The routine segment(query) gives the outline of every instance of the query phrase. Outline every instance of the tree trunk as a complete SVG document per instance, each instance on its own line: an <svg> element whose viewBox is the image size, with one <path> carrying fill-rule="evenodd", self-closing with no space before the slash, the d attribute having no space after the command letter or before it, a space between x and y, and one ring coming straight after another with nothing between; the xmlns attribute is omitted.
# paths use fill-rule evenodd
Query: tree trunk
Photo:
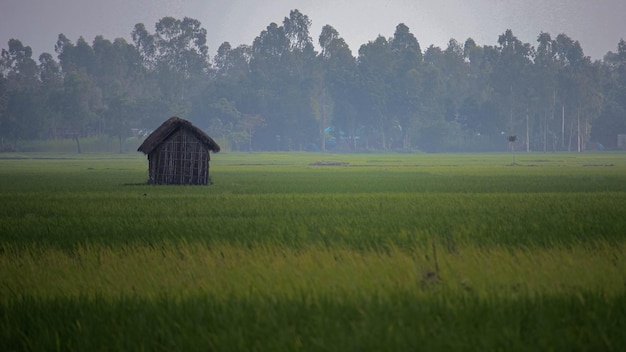
<svg viewBox="0 0 626 352"><path fill-rule="evenodd" d="M81 148L79 141L78 134L76 134L73 136L73 140L74 139L76 143L77 149L78 154L81 154L82 153Z"/></svg>
<svg viewBox="0 0 626 352"><path fill-rule="evenodd" d="M384 122L381 116L380 120L381 136L381 140L383 148L383 150L387 150L386 138L384 128Z"/></svg>
<svg viewBox="0 0 626 352"><path fill-rule="evenodd" d="M582 141L582 147L583 151L586 150L586 145L590 138L591 130L591 124L587 116L584 120L583 123L583 129L584 127L583 135L584 137Z"/></svg>
<svg viewBox="0 0 626 352"><path fill-rule="evenodd" d="M322 118L321 137L321 150L322 152L326 152L326 139L325 135L326 121L326 117L324 105L323 106L324 102L322 102L321 112Z"/></svg>
<svg viewBox="0 0 626 352"><path fill-rule="evenodd" d="M543 149L544 153L547 152L547 136L548 124L548 120L547 116L548 116L547 112L544 112L544 118L543 137Z"/></svg>
<svg viewBox="0 0 626 352"><path fill-rule="evenodd" d="M530 151L529 140L530 142L529 125L529 115L527 110L526 119L526 152L529 153Z"/></svg>
<svg viewBox="0 0 626 352"><path fill-rule="evenodd" d="M545 119L544 140L544 152L548 151L547 150L546 146L547 142L547 136L549 128L548 115L547 113ZM553 90L553 97L551 106L550 121L555 119L554 118L556 101L556 90Z"/></svg>
<svg viewBox="0 0 626 352"><path fill-rule="evenodd" d="M581 137L580 118L580 108L578 109L577 118L577 152L581 152Z"/></svg>
<svg viewBox="0 0 626 352"><path fill-rule="evenodd" d="M563 102L562 107L562 119L561 130L562 134L561 138L562 150L566 149L565 148L565 107Z"/></svg>
<svg viewBox="0 0 626 352"><path fill-rule="evenodd" d="M515 159L515 154L514 143L516 142L509 142L510 149L512 153L513 159L512 165L515 165L516 164Z"/></svg>
<svg viewBox="0 0 626 352"><path fill-rule="evenodd" d="M513 87L511 84L510 89L510 94L511 94L509 117L509 131L512 131L513 129Z"/></svg>
<svg viewBox="0 0 626 352"><path fill-rule="evenodd" d="M570 122L570 130L568 142L568 146L567 151L570 152L571 152L572 143L573 129L573 119L571 119Z"/></svg>
<svg viewBox="0 0 626 352"><path fill-rule="evenodd" d="M407 150L410 148L410 131L408 127L407 127L403 129L403 147L406 151Z"/></svg>
<svg viewBox="0 0 626 352"><path fill-rule="evenodd" d="M252 146L251 148L252 142L252 135L253 131L252 127L249 127L248 132L248 152L252 152Z"/></svg>

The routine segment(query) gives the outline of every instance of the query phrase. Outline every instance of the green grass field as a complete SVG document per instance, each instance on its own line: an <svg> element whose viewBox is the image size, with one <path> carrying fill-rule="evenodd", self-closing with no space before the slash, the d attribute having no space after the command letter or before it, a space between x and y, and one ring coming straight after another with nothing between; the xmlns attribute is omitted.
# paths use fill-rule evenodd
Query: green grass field
<svg viewBox="0 0 626 352"><path fill-rule="evenodd" d="M212 186L147 186L147 162L142 154L77 154L0 153L0 350L117 350L286 350L505 350L519 351L626 350L626 154L517 154L513 165L511 154L410 154L222 153L212 156L211 167Z"/></svg>

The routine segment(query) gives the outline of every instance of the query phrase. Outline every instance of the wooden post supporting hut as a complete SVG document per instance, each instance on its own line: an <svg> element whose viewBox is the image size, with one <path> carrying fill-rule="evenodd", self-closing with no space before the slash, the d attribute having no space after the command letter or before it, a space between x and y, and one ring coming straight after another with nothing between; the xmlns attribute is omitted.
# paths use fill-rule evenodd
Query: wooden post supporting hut
<svg viewBox="0 0 626 352"><path fill-rule="evenodd" d="M171 117L148 136L137 150L148 156L149 168L149 184L173 184L206 185L210 183L209 172L210 151L220 152L220 147L214 140L201 130L193 125L188 121L178 117Z"/></svg>

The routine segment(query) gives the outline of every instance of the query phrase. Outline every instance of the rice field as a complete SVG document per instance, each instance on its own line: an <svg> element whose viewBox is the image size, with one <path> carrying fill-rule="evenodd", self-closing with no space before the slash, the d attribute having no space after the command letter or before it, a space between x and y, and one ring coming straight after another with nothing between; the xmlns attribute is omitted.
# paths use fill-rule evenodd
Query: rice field
<svg viewBox="0 0 626 352"><path fill-rule="evenodd" d="M147 161L140 154L11 154L0 154L0 351L42 350L182 350L277 350L502 350L523 351L622 350L626 349L626 160L626 154L517 154L514 165L510 154L413 154L219 153L211 161L212 186L147 186Z"/></svg>

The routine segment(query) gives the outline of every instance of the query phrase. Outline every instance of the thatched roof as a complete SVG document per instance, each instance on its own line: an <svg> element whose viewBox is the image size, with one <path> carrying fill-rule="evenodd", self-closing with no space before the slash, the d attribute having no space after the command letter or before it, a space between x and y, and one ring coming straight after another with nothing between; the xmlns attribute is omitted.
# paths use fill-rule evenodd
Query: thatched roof
<svg viewBox="0 0 626 352"><path fill-rule="evenodd" d="M213 152L219 152L221 147L210 137L200 129L194 126L187 120L174 116L165 121L162 125L152 132L144 141L138 149L138 151L148 154L152 152L155 148L172 135L172 134L180 129L185 129L193 134Z"/></svg>

